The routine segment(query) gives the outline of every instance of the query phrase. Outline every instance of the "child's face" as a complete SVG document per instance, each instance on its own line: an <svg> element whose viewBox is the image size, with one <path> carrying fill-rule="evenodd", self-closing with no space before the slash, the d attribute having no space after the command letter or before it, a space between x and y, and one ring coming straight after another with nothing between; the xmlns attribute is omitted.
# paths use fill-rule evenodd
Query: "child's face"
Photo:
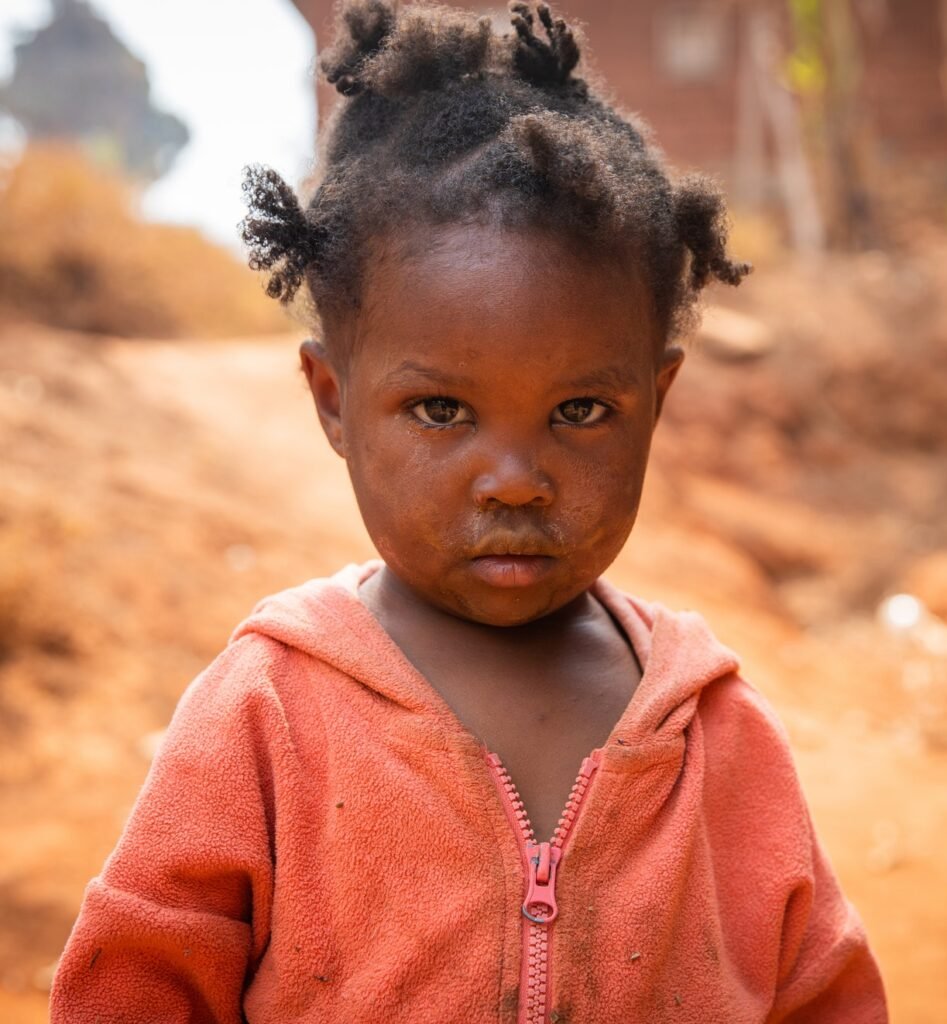
<svg viewBox="0 0 947 1024"><path fill-rule="evenodd" d="M376 252L368 270L350 358L335 370L310 342L303 349L303 363L330 443L345 457L366 528L390 569L422 599L457 616L496 626L516 625L556 611L584 592L615 558L635 523L656 415L683 357L677 348L657 356L656 325L645 288L613 261L598 261L550 234L461 225L417 228Z"/></svg>

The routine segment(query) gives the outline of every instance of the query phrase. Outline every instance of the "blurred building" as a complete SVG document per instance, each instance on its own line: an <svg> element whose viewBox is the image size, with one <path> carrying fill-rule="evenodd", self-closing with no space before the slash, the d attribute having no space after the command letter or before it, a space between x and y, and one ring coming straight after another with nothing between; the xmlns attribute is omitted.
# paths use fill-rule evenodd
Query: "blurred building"
<svg viewBox="0 0 947 1024"><path fill-rule="evenodd" d="M30 139L66 141L79 145L97 163L120 168L142 181L154 181L166 173L190 138L187 126L173 114L158 109L151 100L148 70L115 34L109 24L86 0L52 0L51 18L44 26L26 34L14 47L14 71L8 82L0 84L0 109L16 118Z"/></svg>

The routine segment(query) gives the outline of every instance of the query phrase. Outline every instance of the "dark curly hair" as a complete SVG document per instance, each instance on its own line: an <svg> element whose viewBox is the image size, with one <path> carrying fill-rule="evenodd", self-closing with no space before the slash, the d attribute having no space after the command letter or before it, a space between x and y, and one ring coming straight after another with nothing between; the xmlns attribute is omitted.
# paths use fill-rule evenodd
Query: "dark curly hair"
<svg viewBox="0 0 947 1024"><path fill-rule="evenodd" d="M290 302L305 279L324 325L358 310L360 282L370 241L408 222L449 223L486 220L506 226L547 228L632 260L652 292L663 341L691 327L697 294L713 278L736 286L751 267L731 261L726 254L726 212L722 195L708 178L694 174L672 184L661 153L650 144L647 128L635 118L622 116L573 74L581 55L574 31L544 4L510 3L512 32L498 36L487 17L421 2L400 10L383 0L346 0L340 8L335 45L321 60L321 70L343 97L326 130L318 188L304 210L292 189L271 168L247 167L243 187L251 211L241 226L252 269L269 271L268 295Z"/></svg>

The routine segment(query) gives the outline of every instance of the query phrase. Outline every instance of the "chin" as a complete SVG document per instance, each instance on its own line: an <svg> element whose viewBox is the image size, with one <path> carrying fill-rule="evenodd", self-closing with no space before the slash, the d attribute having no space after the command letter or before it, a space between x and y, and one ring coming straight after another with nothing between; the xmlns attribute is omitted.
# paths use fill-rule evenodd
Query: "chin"
<svg viewBox="0 0 947 1024"><path fill-rule="evenodd" d="M445 594L445 600L437 601L442 609L458 617L487 626L503 628L519 626L538 620L557 611L572 600L587 588L583 588L577 593L570 592L562 594L545 590L524 588L513 592L509 590L497 588L484 593L482 587L477 587L475 592L467 590L461 594Z"/></svg>

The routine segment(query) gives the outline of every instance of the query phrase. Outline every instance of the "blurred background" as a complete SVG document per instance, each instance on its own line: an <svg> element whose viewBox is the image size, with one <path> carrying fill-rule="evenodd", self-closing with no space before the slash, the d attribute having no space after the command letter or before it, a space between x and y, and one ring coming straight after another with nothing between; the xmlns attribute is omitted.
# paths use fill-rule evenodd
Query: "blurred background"
<svg viewBox="0 0 947 1024"><path fill-rule="evenodd" d="M285 317L242 263L237 240L242 165L259 160L302 186L312 177L316 124L333 100L311 77L317 46L330 38L329 0L166 0L160 5L104 0L6 0L0 15L0 948L0 1020L43 1022L49 983L87 882L112 848L178 697L260 596L371 555L340 463L321 439L295 359L306 327ZM562 12L583 21L595 65L619 104L646 117L676 167L710 169L722 179L733 202L733 251L757 266L740 290L715 290L661 423L639 528L610 576L644 596L702 610L785 720L817 825L847 892L861 911L886 978L895 1022L940 1024L947 971L947 362L947 4L941 0L569 0Z"/></svg>

